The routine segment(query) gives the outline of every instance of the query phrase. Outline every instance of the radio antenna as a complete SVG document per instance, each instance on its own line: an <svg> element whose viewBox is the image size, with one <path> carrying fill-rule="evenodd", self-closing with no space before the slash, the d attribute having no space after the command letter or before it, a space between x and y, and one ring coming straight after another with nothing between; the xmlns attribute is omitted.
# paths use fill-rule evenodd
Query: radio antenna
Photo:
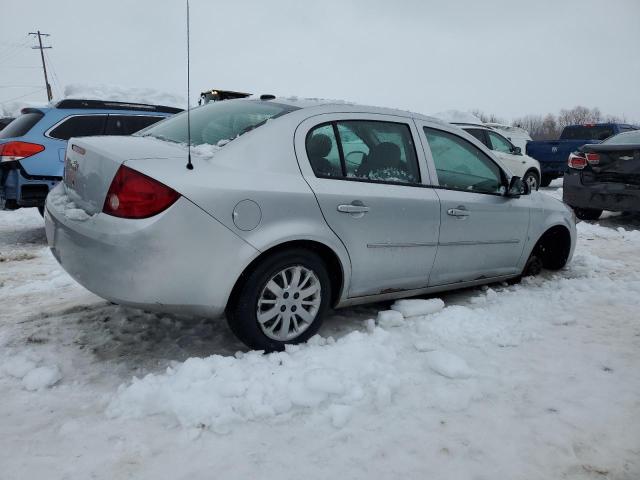
<svg viewBox="0 0 640 480"><path fill-rule="evenodd" d="M186 0L186 7L187 29L187 113L188 155L188 159L186 167L189 171L194 169L191 158L191 140L190 117L190 30L189 7L189 0Z"/></svg>

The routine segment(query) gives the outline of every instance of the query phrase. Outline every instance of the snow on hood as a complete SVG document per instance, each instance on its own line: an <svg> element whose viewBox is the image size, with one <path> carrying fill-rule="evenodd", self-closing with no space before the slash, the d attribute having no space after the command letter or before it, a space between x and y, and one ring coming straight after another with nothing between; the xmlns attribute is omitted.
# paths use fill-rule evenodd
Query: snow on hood
<svg viewBox="0 0 640 480"><path fill-rule="evenodd" d="M186 109L187 102L183 96L159 91L151 88L137 88L109 85L92 85L76 83L67 85L64 90L64 99L87 99L104 100L161 105Z"/></svg>
<svg viewBox="0 0 640 480"><path fill-rule="evenodd" d="M449 123L467 123L483 125L483 122L477 117L471 113L457 110L446 110L448 111L439 112L432 115L434 117Z"/></svg>

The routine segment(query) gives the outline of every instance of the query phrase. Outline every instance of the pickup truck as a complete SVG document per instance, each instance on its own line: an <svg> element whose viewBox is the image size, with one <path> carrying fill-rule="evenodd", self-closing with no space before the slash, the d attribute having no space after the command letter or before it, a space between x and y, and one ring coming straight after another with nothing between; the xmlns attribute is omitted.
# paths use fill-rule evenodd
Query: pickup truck
<svg viewBox="0 0 640 480"><path fill-rule="evenodd" d="M577 150L585 144L596 144L611 136L619 133L638 129L639 127L627 124L609 123L599 123L597 124L569 125L564 128L558 140L546 141L528 141L526 149L526 154L535 159L540 163L542 175L541 186L545 187L549 185L553 179L561 177L567 171L569 154Z"/></svg>

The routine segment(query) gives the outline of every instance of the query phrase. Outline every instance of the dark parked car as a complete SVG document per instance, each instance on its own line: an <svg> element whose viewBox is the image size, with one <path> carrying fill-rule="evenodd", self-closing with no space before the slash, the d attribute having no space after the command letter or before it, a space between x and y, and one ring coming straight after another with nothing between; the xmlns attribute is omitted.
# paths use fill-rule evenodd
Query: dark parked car
<svg viewBox="0 0 640 480"><path fill-rule="evenodd" d="M634 130L639 127L633 125L609 123L570 125L564 128L558 140L544 141L529 141L525 152L540 163L542 174L541 186L545 187L549 185L552 180L563 175L567 169L567 160L570 153L575 151L585 144L599 143L603 140L619 133Z"/></svg>
<svg viewBox="0 0 640 480"><path fill-rule="evenodd" d="M4 129L10 122L14 120L14 118L10 117L4 117L0 118L0 131Z"/></svg>
<svg viewBox="0 0 640 480"><path fill-rule="evenodd" d="M600 217L602 210L630 212L640 212L640 130L617 134L598 144L586 144L568 157L568 170L564 177L563 192L563 201L574 209L577 217L584 220L594 220Z"/></svg>

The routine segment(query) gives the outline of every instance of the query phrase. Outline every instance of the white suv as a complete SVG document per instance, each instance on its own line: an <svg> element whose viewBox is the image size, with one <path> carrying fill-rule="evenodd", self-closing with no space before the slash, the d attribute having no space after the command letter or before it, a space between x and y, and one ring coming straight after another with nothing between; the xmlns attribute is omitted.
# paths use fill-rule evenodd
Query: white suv
<svg viewBox="0 0 640 480"><path fill-rule="evenodd" d="M523 153L520 147L516 146L506 138L491 127L475 124L455 124L472 135L494 152L513 174L522 178L529 186L531 190L536 190L540 187L541 172L539 162L533 158Z"/></svg>

